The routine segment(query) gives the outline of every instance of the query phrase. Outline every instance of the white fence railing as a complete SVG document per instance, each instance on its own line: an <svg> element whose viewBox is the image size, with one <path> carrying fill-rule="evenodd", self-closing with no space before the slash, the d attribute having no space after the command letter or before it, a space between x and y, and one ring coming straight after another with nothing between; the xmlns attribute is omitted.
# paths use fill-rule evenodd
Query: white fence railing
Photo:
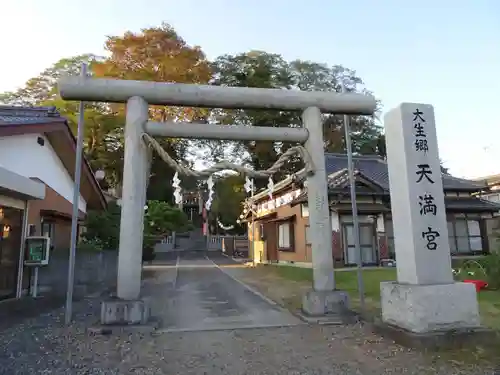
<svg viewBox="0 0 500 375"><path fill-rule="evenodd" d="M155 245L154 251L155 253L159 253L173 251L175 248L175 236L166 236L162 238L160 242Z"/></svg>
<svg viewBox="0 0 500 375"><path fill-rule="evenodd" d="M223 240L225 236L211 235L213 236L209 236L208 243L208 250L222 250Z"/></svg>
<svg viewBox="0 0 500 375"><path fill-rule="evenodd" d="M175 250L188 250L193 244L201 242L206 241L206 237L197 238L197 239L187 237L183 237L172 235L163 237L160 242L155 245L155 252L159 253L163 252L167 252ZM224 245L224 241L229 241L233 242L235 240L244 240L248 238L245 236L230 236L216 235L212 235L208 237L208 242L207 244L208 250L223 250Z"/></svg>
<svg viewBox="0 0 500 375"><path fill-rule="evenodd" d="M163 244L173 244L174 242L174 237L172 236L165 236L167 237L163 237L160 243Z"/></svg>

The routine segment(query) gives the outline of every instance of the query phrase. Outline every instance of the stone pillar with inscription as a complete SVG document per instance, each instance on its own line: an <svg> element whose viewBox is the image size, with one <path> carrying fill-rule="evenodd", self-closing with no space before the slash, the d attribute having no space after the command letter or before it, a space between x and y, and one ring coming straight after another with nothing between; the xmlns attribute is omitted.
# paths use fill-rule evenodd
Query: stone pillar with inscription
<svg viewBox="0 0 500 375"><path fill-rule="evenodd" d="M397 282L381 282L382 321L415 333L419 333L476 328L480 326L477 298L474 285L454 282L451 265L451 258L448 237L444 196L433 107L427 104L404 103L384 116L385 128L395 249L397 264Z"/></svg>

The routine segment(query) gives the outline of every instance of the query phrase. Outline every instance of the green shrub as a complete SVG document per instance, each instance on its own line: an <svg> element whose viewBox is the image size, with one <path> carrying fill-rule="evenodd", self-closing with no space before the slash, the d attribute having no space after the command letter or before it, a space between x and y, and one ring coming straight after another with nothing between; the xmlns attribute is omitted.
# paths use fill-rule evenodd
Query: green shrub
<svg viewBox="0 0 500 375"><path fill-rule="evenodd" d="M162 237L170 235L173 231L183 231L191 229L192 225L183 211L171 206L167 203L162 201L151 200L147 202L147 209L145 213L144 220L143 255L142 254L143 261L149 261L153 260L155 256L154 251L154 245L160 241Z"/></svg>
<svg viewBox="0 0 500 375"><path fill-rule="evenodd" d="M495 252L486 256L482 259L482 264L486 272L487 276L488 288L493 289L500 289L500 253Z"/></svg>
<svg viewBox="0 0 500 375"><path fill-rule="evenodd" d="M84 225L87 231L81 235L86 240L90 241L99 240L101 243L104 249L111 250L117 250L119 242L120 221L121 215L121 207L114 202L109 202L107 211L92 211L88 212Z"/></svg>
<svg viewBox="0 0 500 375"><path fill-rule="evenodd" d="M494 251L494 253L475 259L464 259L459 262L455 262L453 267L454 277L456 281L462 281L468 279L485 280L488 284L488 289L492 289L496 290L500 289L500 253Z"/></svg>
<svg viewBox="0 0 500 375"><path fill-rule="evenodd" d="M91 252L95 251L99 252L104 250L104 248L103 244L101 240L97 238L89 239L85 238L83 239L82 239L78 245L78 250L81 251L87 251Z"/></svg>
<svg viewBox="0 0 500 375"><path fill-rule="evenodd" d="M153 250L154 246L162 237L170 235L173 231L186 231L193 228L185 213L177 208L170 206L167 202L151 200L147 202L147 209L144 213L143 252L143 259L150 260L154 257ZM121 211L121 207L114 202L109 202L107 211L95 212L89 212L85 221L86 232L81 235L83 239L80 245L80 249L100 249L113 250L118 249L119 243Z"/></svg>

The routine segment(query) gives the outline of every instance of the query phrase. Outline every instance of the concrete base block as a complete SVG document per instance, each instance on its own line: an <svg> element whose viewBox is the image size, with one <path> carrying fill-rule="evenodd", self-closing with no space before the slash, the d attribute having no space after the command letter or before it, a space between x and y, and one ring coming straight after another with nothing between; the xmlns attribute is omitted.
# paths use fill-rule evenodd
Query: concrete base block
<svg viewBox="0 0 500 375"><path fill-rule="evenodd" d="M101 309L101 324L106 325L134 325L147 324L150 318L150 306L148 301L142 300L132 300L110 299L102 302Z"/></svg>
<svg viewBox="0 0 500 375"><path fill-rule="evenodd" d="M495 331L483 328L440 331L421 333L412 332L395 326L380 322L373 323L373 331L378 334L393 341L398 344L407 347L422 350L445 350L450 349L473 348L480 346L489 347L497 345L498 341L497 335Z"/></svg>
<svg viewBox="0 0 500 375"><path fill-rule="evenodd" d="M480 328L480 318L475 285L466 283L458 283L439 285L418 285L400 284L396 282L382 282L381 290L382 321L387 324L399 327L414 333L422 333Z"/></svg>
<svg viewBox="0 0 500 375"><path fill-rule="evenodd" d="M346 292L336 290L334 291L318 291L312 290L303 295L302 306L303 313L309 316L341 315L344 315L348 309L348 296Z"/></svg>
<svg viewBox="0 0 500 375"><path fill-rule="evenodd" d="M104 325L100 324L93 326L87 328L87 332L91 335L96 336L105 336L115 334L132 333L153 334L157 331L160 325L159 321L152 320L145 324L131 324L121 325L123 324Z"/></svg>

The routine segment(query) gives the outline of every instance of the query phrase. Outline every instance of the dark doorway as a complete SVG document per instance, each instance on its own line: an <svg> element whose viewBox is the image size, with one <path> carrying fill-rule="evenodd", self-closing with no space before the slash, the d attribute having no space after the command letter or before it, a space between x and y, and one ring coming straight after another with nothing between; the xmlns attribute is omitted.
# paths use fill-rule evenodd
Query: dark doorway
<svg viewBox="0 0 500 375"><path fill-rule="evenodd" d="M19 254L21 246L22 228L22 220L23 210L15 208L0 206L0 299L14 298L16 294Z"/></svg>

